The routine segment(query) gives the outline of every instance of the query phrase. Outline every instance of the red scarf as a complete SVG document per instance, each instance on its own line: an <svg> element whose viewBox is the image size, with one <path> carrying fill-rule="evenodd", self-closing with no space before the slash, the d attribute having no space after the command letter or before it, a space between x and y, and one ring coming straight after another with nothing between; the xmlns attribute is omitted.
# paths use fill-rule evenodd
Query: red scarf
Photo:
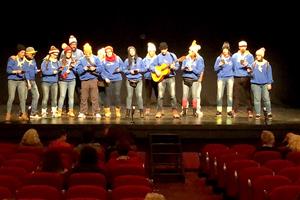
<svg viewBox="0 0 300 200"><path fill-rule="evenodd" d="M114 54L110 57L106 56L105 59L106 61L111 62L115 62L117 58L116 54Z"/></svg>

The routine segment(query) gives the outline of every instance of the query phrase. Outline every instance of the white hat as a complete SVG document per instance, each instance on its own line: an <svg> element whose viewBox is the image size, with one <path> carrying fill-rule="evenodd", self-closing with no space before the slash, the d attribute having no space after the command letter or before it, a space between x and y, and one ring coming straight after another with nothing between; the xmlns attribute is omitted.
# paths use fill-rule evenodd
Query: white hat
<svg viewBox="0 0 300 200"><path fill-rule="evenodd" d="M149 42L148 42L147 46L148 46L147 50L148 52L151 51L156 51L156 47L153 43Z"/></svg>
<svg viewBox="0 0 300 200"><path fill-rule="evenodd" d="M72 34L69 39L69 44L73 43L77 43L77 40Z"/></svg>
<svg viewBox="0 0 300 200"><path fill-rule="evenodd" d="M247 42L245 41L241 41L238 43L239 47L243 46L247 46Z"/></svg>
<svg viewBox="0 0 300 200"><path fill-rule="evenodd" d="M264 57L265 52L265 48L261 47L263 48L260 48L260 49L256 51L256 55L260 55L260 56Z"/></svg>
<svg viewBox="0 0 300 200"><path fill-rule="evenodd" d="M197 53L201 48L201 46L196 43L196 39L195 41L194 39L190 47L189 46L189 50L194 52Z"/></svg>

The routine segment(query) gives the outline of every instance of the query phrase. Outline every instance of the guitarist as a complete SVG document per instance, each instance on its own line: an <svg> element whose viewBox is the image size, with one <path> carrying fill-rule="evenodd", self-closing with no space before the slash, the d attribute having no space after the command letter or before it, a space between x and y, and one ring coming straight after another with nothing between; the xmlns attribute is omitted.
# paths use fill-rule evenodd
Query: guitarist
<svg viewBox="0 0 300 200"><path fill-rule="evenodd" d="M159 46L159 48L161 52L153 61L150 67L151 71L156 73L158 77L163 73L163 69L162 71L157 70L156 66L160 66L164 64L170 71L170 73L165 76L158 84L158 95L157 108L157 112L155 116L157 118L161 118L162 114L163 100L166 87L168 87L168 89L170 93L171 99L172 113L174 118L180 118L180 117L177 110L177 102L175 92L175 72L179 67L179 63L178 63L176 55L174 53L168 52L168 46L166 42L161 42Z"/></svg>

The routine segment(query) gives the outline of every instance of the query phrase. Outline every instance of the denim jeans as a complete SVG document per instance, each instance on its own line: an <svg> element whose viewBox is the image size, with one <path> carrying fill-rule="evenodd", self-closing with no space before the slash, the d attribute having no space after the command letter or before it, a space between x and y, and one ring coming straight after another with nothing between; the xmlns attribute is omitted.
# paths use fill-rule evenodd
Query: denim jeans
<svg viewBox="0 0 300 200"><path fill-rule="evenodd" d="M264 105L266 108L268 114L272 113L271 112L271 103L268 89L267 88L267 84L261 84L263 85L255 84L251 84L251 88L254 96L254 108L257 115L260 115L261 113L261 98L263 101Z"/></svg>
<svg viewBox="0 0 300 200"><path fill-rule="evenodd" d="M232 77L228 77L230 78L226 78L218 79L217 82L217 110L218 112L222 112L223 101L223 97L225 88L226 86L227 92L227 112L228 112L232 111L233 97L233 90L234 78Z"/></svg>
<svg viewBox="0 0 300 200"><path fill-rule="evenodd" d="M162 109L163 105L163 101L166 87L168 87L169 93L170 93L171 101L171 105L173 109L177 109L177 101L175 93L175 77L169 77L171 78L167 78L158 83L158 99L157 108L160 112Z"/></svg>
<svg viewBox="0 0 300 200"><path fill-rule="evenodd" d="M126 100L126 109L131 109L132 103L133 91L135 91L136 97L138 108L139 109L143 109L143 102L142 91L143 83L141 79L137 84L136 88L131 87L128 80L126 80L127 95Z"/></svg>
<svg viewBox="0 0 300 200"><path fill-rule="evenodd" d="M197 108L197 93L199 85L198 81L194 81L191 87L190 87L183 83L183 89L182 106L183 108L187 108L187 104L189 97L189 92L191 88L192 100L193 103L192 104L193 108Z"/></svg>
<svg viewBox="0 0 300 200"><path fill-rule="evenodd" d="M106 107L113 106L120 107L121 105L120 95L122 83L122 81L113 81L115 82L111 82L107 88L107 102L109 104L104 106Z"/></svg>
<svg viewBox="0 0 300 200"><path fill-rule="evenodd" d="M31 91L30 89L32 98L31 107L31 115L34 115L38 113L38 108L37 110L39 97L40 96L37 85L35 81L36 80L30 80L31 87Z"/></svg>
<svg viewBox="0 0 300 200"><path fill-rule="evenodd" d="M60 94L58 104L58 108L61 109L63 108L63 104L66 96L67 90L68 92L68 103L69 109L73 109L74 105L74 95L76 83L76 80L74 79L70 81L59 81L59 88Z"/></svg>
<svg viewBox="0 0 300 200"><path fill-rule="evenodd" d="M201 110L201 97L202 83L199 81L195 82L197 83L197 89L196 93L197 97L196 95L197 103L197 112L200 112Z"/></svg>
<svg viewBox="0 0 300 200"><path fill-rule="evenodd" d="M8 94L7 109L7 113L11 113L13 101L14 101L15 97L16 90L18 91L19 101L20 108L22 113L26 113L26 90L27 90L26 86L26 82L23 80L8 80Z"/></svg>
<svg viewBox="0 0 300 200"><path fill-rule="evenodd" d="M46 109L47 108L47 104L49 97L49 93L51 90L51 107L57 107L57 100L58 88L58 84L56 83L42 82L43 99L42 100L42 109Z"/></svg>

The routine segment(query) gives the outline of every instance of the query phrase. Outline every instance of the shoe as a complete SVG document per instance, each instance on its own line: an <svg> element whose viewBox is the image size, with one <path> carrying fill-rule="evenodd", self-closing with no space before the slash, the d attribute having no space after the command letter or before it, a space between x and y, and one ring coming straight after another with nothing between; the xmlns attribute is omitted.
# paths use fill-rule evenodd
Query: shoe
<svg viewBox="0 0 300 200"><path fill-rule="evenodd" d="M6 113L5 121L10 121L11 119L11 113Z"/></svg>
<svg viewBox="0 0 300 200"><path fill-rule="evenodd" d="M199 117L199 118L203 117L203 112L198 110L197 112L196 110L197 117Z"/></svg>
<svg viewBox="0 0 300 200"><path fill-rule="evenodd" d="M140 118L144 118L144 110L142 109L140 109Z"/></svg>
<svg viewBox="0 0 300 200"><path fill-rule="evenodd" d="M155 116L157 118L161 118L162 117L162 113L159 111L158 111Z"/></svg>
<svg viewBox="0 0 300 200"><path fill-rule="evenodd" d="M259 120L260 119L260 115L258 113L255 117L256 120Z"/></svg>
<svg viewBox="0 0 300 200"><path fill-rule="evenodd" d="M66 114L70 117L75 117L75 115L73 109L69 109L69 112Z"/></svg>
<svg viewBox="0 0 300 200"><path fill-rule="evenodd" d="M233 118L234 116L233 117L233 113L234 112L231 111L227 112L227 116Z"/></svg>
<svg viewBox="0 0 300 200"><path fill-rule="evenodd" d="M150 114L150 108L146 108L145 112L145 116L149 116Z"/></svg>
<svg viewBox="0 0 300 200"><path fill-rule="evenodd" d="M84 113L79 113L78 118L84 118L82 119L86 118L86 115Z"/></svg>
<svg viewBox="0 0 300 200"><path fill-rule="evenodd" d="M100 113L96 113L95 117L98 119L102 118L101 117L101 114Z"/></svg>
<svg viewBox="0 0 300 200"><path fill-rule="evenodd" d="M216 113L216 117L221 117L222 115L222 113L218 111Z"/></svg>
<svg viewBox="0 0 300 200"><path fill-rule="evenodd" d="M267 116L268 119L272 119L272 113L269 113Z"/></svg>
<svg viewBox="0 0 300 200"><path fill-rule="evenodd" d="M177 111L178 110L174 109L172 110L173 118L177 119L181 117L180 116Z"/></svg>
<svg viewBox="0 0 300 200"><path fill-rule="evenodd" d="M30 119L40 119L42 117L37 114L32 114L34 115L30 115Z"/></svg>
<svg viewBox="0 0 300 200"><path fill-rule="evenodd" d="M29 119L27 115L28 114L23 113L21 116L20 120L24 121L28 121Z"/></svg>
<svg viewBox="0 0 300 200"><path fill-rule="evenodd" d="M131 109L126 109L125 118L130 118Z"/></svg>
<svg viewBox="0 0 300 200"><path fill-rule="evenodd" d="M182 116L186 116L187 114L187 109L185 108L183 108L180 114Z"/></svg>
<svg viewBox="0 0 300 200"><path fill-rule="evenodd" d="M248 113L248 118L253 118L253 112L249 110Z"/></svg>

